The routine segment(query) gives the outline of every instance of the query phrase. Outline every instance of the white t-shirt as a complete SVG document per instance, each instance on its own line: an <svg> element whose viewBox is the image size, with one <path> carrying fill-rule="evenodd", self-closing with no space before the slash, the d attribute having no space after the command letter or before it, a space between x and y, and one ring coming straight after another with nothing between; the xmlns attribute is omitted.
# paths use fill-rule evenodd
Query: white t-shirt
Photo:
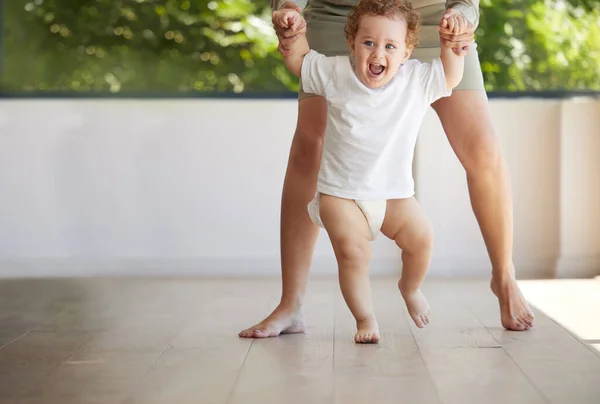
<svg viewBox="0 0 600 404"><path fill-rule="evenodd" d="M301 73L303 91L326 97L328 108L327 123L317 188L318 192L343 198L361 200L409 198L414 195L414 183L412 173L412 165L415 145L421 122L431 103L440 98L451 95L451 90L447 90L443 66L439 57L428 63L410 60L400 67L394 78L382 88L369 89L357 78L348 56L325 57L312 49L304 58Z"/></svg>

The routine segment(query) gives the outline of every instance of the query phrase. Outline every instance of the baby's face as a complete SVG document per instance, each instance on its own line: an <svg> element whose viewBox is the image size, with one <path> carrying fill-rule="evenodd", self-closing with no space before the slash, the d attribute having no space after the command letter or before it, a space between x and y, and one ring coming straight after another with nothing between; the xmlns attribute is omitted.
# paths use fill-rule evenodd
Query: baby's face
<svg viewBox="0 0 600 404"><path fill-rule="evenodd" d="M392 79L400 67L409 58L411 51L406 45L407 26L404 18L400 15L390 18L382 16L365 15L360 18L358 30L355 38L349 38L350 49L355 59L355 65L356 73L361 82L370 88L380 88Z"/></svg>

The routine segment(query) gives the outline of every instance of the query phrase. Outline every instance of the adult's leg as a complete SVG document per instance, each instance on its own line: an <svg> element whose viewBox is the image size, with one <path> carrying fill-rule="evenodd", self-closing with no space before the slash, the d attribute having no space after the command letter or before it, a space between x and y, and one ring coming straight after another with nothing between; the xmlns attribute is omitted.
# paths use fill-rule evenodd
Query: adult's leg
<svg viewBox="0 0 600 404"><path fill-rule="evenodd" d="M484 90L457 90L449 97L440 99L433 104L453 149L466 171L471 204L480 227L492 265L492 290L499 300L502 324L505 328L519 331L529 329L534 324L534 317L516 282L515 271L512 260L513 226L512 204L508 171L493 126L486 94Z"/></svg>
<svg viewBox="0 0 600 404"><path fill-rule="evenodd" d="M302 306L315 245L320 229L313 224L308 215L307 206L315 194L326 122L327 106L324 97L310 96L299 101L297 126L292 142L282 194L280 242L282 273L282 294L280 303L271 314L258 324L240 332L240 337L258 338L273 337L283 333L297 333L304 332L306 327Z"/></svg>
<svg viewBox="0 0 600 404"><path fill-rule="evenodd" d="M476 44L472 43L469 54L465 56L465 66L463 79L450 97L443 98L434 103L433 107L439 117L451 145L466 172L472 207L479 224L492 264L492 290L499 299L502 325L507 329L524 330L533 326L534 316L521 293L515 279L515 272L512 260L513 224L509 176L494 130L483 80ZM429 61L439 55L439 35L435 29L438 25L445 10L443 2L418 9L422 18L420 45L410 57L424 61Z"/></svg>

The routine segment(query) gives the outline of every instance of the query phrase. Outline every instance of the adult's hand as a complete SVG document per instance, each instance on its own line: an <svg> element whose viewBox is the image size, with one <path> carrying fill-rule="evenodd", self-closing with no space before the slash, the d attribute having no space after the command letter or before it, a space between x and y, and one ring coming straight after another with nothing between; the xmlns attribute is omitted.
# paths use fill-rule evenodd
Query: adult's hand
<svg viewBox="0 0 600 404"><path fill-rule="evenodd" d="M300 36L305 34L306 22L303 18L301 23L296 26L289 28L285 26L282 26L273 13L272 22L279 41L278 51L284 56L287 56L292 53L289 50L289 46L297 40ZM288 8L295 10L300 14L303 10L296 4L290 1L285 3L281 8L282 9Z"/></svg>
<svg viewBox="0 0 600 404"><path fill-rule="evenodd" d="M440 34L441 45L450 48L458 55L466 55L469 50L469 46L474 38L475 26L465 18L460 20L466 21L456 28L452 23L454 16L463 14L460 11L452 9L448 9L443 15L439 26L436 28ZM460 32L459 34L455 34L454 32Z"/></svg>

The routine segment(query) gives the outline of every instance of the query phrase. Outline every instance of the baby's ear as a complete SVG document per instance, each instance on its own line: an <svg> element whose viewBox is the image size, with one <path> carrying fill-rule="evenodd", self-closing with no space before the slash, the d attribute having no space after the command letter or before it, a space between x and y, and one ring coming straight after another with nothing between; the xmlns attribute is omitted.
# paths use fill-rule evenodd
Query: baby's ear
<svg viewBox="0 0 600 404"><path fill-rule="evenodd" d="M408 59L409 59L414 49L413 47L406 47L403 59L402 60L402 64L405 64Z"/></svg>
<svg viewBox="0 0 600 404"><path fill-rule="evenodd" d="M348 43L350 50L351 53L354 57L355 49L355 42L353 37L349 36L348 39Z"/></svg>

